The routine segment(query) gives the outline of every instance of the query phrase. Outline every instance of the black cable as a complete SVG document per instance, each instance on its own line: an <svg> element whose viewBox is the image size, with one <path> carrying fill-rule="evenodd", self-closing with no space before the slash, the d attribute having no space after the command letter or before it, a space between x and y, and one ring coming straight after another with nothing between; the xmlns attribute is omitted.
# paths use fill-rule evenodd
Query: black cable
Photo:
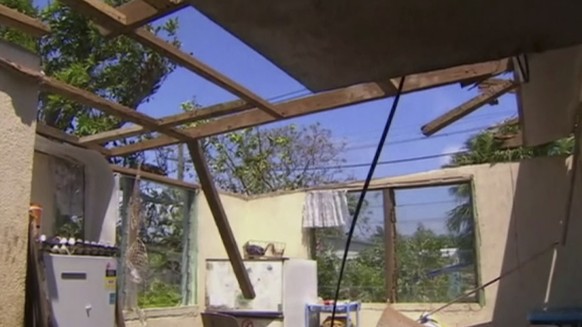
<svg viewBox="0 0 582 327"><path fill-rule="evenodd" d="M358 217L365 199L366 194L373 176L388 134L397 109L400 97L402 93L405 77L402 77L399 83L398 89L396 94L382 134L376 151L364 184L356 207L354 213L347 239L343 255L334 298L331 320L331 327L334 327L338 298L339 300L339 295L349 249Z"/></svg>

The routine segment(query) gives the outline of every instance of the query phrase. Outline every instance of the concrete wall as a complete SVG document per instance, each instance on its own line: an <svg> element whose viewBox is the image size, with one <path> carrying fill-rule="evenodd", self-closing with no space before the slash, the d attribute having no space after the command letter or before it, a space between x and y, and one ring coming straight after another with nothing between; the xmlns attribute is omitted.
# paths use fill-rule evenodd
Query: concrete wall
<svg viewBox="0 0 582 327"><path fill-rule="evenodd" d="M529 71L530 79L528 83L523 83L517 91L517 97L524 135L524 142L529 145L537 145L547 143L569 135L572 131L577 110L581 101L582 81L580 73L582 72L582 46L576 46L567 48L529 55Z"/></svg>
<svg viewBox="0 0 582 327"><path fill-rule="evenodd" d="M31 184L38 98L38 86L30 81L15 77L5 72L0 72L0 129L2 133L0 140L0 148L2 152L0 159L0 241L3 245L0 249L0 282L2 286L0 326L20 326L23 318L25 292L25 280L28 231L28 210L30 203ZM7 59L32 69L39 69L40 63L37 56L23 49L0 40L0 56Z"/></svg>
<svg viewBox="0 0 582 327"><path fill-rule="evenodd" d="M485 289L485 305L473 304L455 304L437 314L448 326L503 326L526 325L527 311L542 306L547 288L552 255L548 247L561 236L560 220L564 217L569 179L569 162L562 158L540 158L519 163L471 166L425 173L416 175L375 181L375 185L388 185L417 184L424 180L445 180L454 176L471 176L474 182L479 241L479 264L482 283L486 283L542 252L536 259L524 265L516 272ZM581 205L578 201L570 226L569 243L559 252L554 280L551 286L550 306L582 305L582 284L580 286L582 262L576 254L582 246L580 239L582 232ZM362 325L366 326L375 325L382 312L384 304L363 304ZM415 319L424 311L431 311L441 304L394 304L395 308ZM581 190L577 190L575 198L579 198ZM582 180L577 180L578 189L582 184Z"/></svg>

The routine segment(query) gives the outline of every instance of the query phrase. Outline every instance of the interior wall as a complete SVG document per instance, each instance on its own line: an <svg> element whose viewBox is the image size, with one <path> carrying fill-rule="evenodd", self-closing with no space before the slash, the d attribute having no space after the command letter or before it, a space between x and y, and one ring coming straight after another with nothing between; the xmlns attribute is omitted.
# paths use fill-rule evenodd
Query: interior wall
<svg viewBox="0 0 582 327"><path fill-rule="evenodd" d="M22 325L24 311L28 232L28 211L30 203L31 184L38 98L39 87L35 82L15 76L3 71L0 75L0 129L2 133L0 140L0 148L2 152L0 159L0 238L3 245L0 249L0 282L2 286L0 326L18 326ZM24 49L0 40L0 56L15 63L34 70L40 69L40 61L38 56Z"/></svg>
<svg viewBox="0 0 582 327"><path fill-rule="evenodd" d="M516 163L470 166L435 171L406 176L375 180L374 186L420 185L427 181L438 182L472 178L474 185L478 233L479 271L481 282L485 283L499 276L502 272L512 269L548 247L560 236L560 221L564 213L569 180L569 161L563 158L539 158ZM485 289L484 307L477 303L453 305L436 314L447 326L500 326L527 325L526 318L528 311L542 305L544 299L551 262L551 251L546 251L535 260L521 267L518 271ZM239 246L250 239L280 240L287 242L287 256L308 257L308 247L301 227L304 192L273 196L268 196L247 200L227 195L220 195ZM570 227L569 244L559 252L549 305L582 305L582 284L578 282L582 276L582 263L577 254L582 246L581 236L582 232L582 204L578 203ZM198 308L192 308L188 319L194 325L200 326L198 315L191 313L204 307L205 258L227 257L204 197L199 196L197 205L198 233ZM386 304L380 303L364 303L361 314L361 326L375 326ZM441 305L437 303L421 304L393 304L396 309L413 318L418 318L421 313L435 309ZM159 321L171 322L178 318L168 317ZM582 188L582 177L577 182L578 188ZM581 196L582 190L577 190L576 197Z"/></svg>
<svg viewBox="0 0 582 327"><path fill-rule="evenodd" d="M521 85L517 92L517 100L521 118L525 145L540 145L567 136L572 132L577 108L581 100L582 82L581 76L582 68L582 46L576 46L567 48L528 55L529 81ZM515 65L517 70L519 66L516 60ZM522 66L526 65L523 58ZM522 75L516 72L518 76Z"/></svg>

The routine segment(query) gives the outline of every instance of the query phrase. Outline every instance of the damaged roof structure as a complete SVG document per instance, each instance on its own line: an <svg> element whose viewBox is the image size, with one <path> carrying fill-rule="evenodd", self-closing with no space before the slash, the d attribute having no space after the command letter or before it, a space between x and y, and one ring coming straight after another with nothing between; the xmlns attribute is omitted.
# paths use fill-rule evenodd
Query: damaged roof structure
<svg viewBox="0 0 582 327"><path fill-rule="evenodd" d="M400 78L406 76L403 92L408 93L451 84L480 85L481 94L422 127L424 135L432 135L457 120L508 92L522 92L523 66L529 60L520 55L582 44L582 31L578 27L582 3L559 0L552 2L514 0L502 2L480 0L461 2L448 0L431 2L411 0L348 2L317 0L273 1L261 0L250 3L231 0L220 1L200 0L133 0L115 9L100 0L61 0L73 9L95 22L102 34L109 37L125 35L165 56L172 61L237 96L238 100L157 119L68 84L0 57L0 70L35 81L44 92L60 95L136 125L79 138L48 126L38 125L36 133L64 142L98 151L109 158L181 143L187 145L204 193L244 296L252 299L255 294L199 144L198 139L244 128L340 108L396 95ZM315 94L277 104L271 103L219 72L147 30L145 25L188 6L192 6L247 44L305 86ZM50 33L49 28L38 21L6 7L0 6L0 24L11 26L38 37ZM106 147L108 141L137 136L154 131L154 137L120 147ZM514 71L514 67L521 68L516 80L497 79L499 75ZM195 127L186 127L182 125L204 120L210 121ZM531 72L537 69L532 59ZM532 142L544 142L542 138ZM551 137L559 136L560 130Z"/></svg>

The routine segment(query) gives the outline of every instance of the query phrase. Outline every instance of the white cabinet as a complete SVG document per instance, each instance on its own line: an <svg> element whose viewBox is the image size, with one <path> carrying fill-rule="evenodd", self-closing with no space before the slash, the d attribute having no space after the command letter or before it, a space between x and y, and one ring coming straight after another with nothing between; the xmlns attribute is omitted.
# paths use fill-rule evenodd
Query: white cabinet
<svg viewBox="0 0 582 327"><path fill-rule="evenodd" d="M262 320L252 324L255 326L264 324L264 320L283 320L283 326L294 327L302 326L304 322L305 304L314 303L317 299L317 273L316 262L312 260L297 259L259 260L245 260L244 263L257 296L251 300L245 299L242 295L241 291L229 261L225 259L208 259L206 263L206 309L210 311L216 311L233 315L237 317Z"/></svg>

